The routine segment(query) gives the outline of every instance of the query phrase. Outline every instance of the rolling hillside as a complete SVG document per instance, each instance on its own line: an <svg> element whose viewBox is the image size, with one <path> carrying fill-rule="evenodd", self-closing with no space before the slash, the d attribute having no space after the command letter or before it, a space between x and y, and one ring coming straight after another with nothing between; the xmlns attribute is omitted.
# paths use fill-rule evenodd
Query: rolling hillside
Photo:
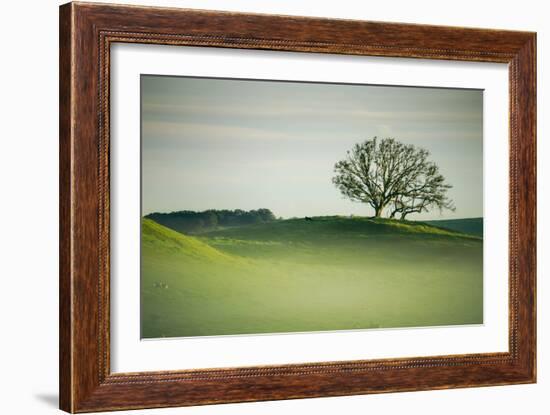
<svg viewBox="0 0 550 415"><path fill-rule="evenodd" d="M434 226L464 233L478 236L483 237L483 218L466 218L464 219L440 220L426 221L427 224Z"/></svg>
<svg viewBox="0 0 550 415"><path fill-rule="evenodd" d="M315 331L482 323L482 251L482 241L479 237L421 223L365 218L334 217L315 217L310 221L295 219L208 231L198 236L183 235L148 219L142 221L142 338L234 334Z"/></svg>

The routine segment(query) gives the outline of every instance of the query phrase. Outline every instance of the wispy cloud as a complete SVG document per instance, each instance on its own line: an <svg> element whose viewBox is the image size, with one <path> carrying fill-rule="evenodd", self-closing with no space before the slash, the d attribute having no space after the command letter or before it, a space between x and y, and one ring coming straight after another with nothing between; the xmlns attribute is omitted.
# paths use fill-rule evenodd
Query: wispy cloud
<svg viewBox="0 0 550 415"><path fill-rule="evenodd" d="M210 123L204 123L156 121L144 121L142 130L146 146L148 140L152 139L154 140L159 139L176 140L175 144L182 145L181 139L185 138L219 140L225 140L230 138L250 140L251 139L268 139L273 140L290 139L294 136L279 131L267 128L266 129L250 127Z"/></svg>
<svg viewBox="0 0 550 415"><path fill-rule="evenodd" d="M232 106L220 104L200 105L192 103L163 104L159 103L149 103L143 105L143 115L145 120L166 120L171 118L175 122L179 120L184 120L196 117L204 118L209 117L215 122L218 118L235 117L257 120L261 118L279 119L288 118L313 117L348 119L359 119L375 121L413 121L462 122L481 122L482 114L475 109L460 112L443 109L435 109L430 111L414 110L398 110L382 111L365 108L359 108L348 105L336 105L313 103L301 106L297 105L290 107L286 105L270 102L255 106L244 105L240 106Z"/></svg>

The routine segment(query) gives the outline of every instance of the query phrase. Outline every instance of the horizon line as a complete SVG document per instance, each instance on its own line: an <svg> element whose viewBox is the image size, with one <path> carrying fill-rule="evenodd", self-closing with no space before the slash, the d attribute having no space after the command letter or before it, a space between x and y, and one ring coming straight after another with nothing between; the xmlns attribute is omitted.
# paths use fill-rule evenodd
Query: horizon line
<svg viewBox="0 0 550 415"><path fill-rule="evenodd" d="M342 217L369 218L376 218L375 216L371 215L343 214L331 214L311 216L290 216L286 217L277 215L268 208L259 208L247 210L238 208L234 209L222 208L221 209L209 208L210 209L198 210L191 210L187 209L167 211L155 211L141 215L142 219L149 215L158 214L163 214L167 215L181 212L200 213L211 211L234 211L239 210L246 212L256 211L262 209L270 210L275 216L276 220L281 220L294 219L308 217L314 218L317 217L331 217L335 216ZM454 218L445 218L445 217L438 219L405 219L408 221L426 221L449 220L479 219L484 219L483 215L479 216L474 216ZM401 219L382 216L376 219L390 219L399 220Z"/></svg>

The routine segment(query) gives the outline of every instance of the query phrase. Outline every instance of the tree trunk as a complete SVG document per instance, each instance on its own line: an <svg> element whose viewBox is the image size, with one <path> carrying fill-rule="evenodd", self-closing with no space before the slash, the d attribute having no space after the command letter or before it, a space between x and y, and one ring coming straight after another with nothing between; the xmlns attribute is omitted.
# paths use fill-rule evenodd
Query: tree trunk
<svg viewBox="0 0 550 415"><path fill-rule="evenodd" d="M401 218L399 219L404 220L405 220L407 215L408 215L409 212L404 212L401 214Z"/></svg>
<svg viewBox="0 0 550 415"><path fill-rule="evenodd" d="M375 216L376 218L380 218L382 214L383 208L384 207L376 207L375 210Z"/></svg>

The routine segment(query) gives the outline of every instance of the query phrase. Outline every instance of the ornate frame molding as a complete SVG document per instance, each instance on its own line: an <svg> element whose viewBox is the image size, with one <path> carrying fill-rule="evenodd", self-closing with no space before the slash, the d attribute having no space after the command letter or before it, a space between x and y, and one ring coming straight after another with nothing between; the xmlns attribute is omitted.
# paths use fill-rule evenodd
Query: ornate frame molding
<svg viewBox="0 0 550 415"><path fill-rule="evenodd" d="M79 412L324 396L535 382L536 370L535 278L536 104L536 36L532 33L279 16L255 15L176 9L70 3L60 8L60 374L60 407L68 412ZM110 373L109 279L109 91L110 45L116 42L274 50L509 63L510 71L510 233L509 352L413 358L311 363L290 365L136 373Z"/></svg>

